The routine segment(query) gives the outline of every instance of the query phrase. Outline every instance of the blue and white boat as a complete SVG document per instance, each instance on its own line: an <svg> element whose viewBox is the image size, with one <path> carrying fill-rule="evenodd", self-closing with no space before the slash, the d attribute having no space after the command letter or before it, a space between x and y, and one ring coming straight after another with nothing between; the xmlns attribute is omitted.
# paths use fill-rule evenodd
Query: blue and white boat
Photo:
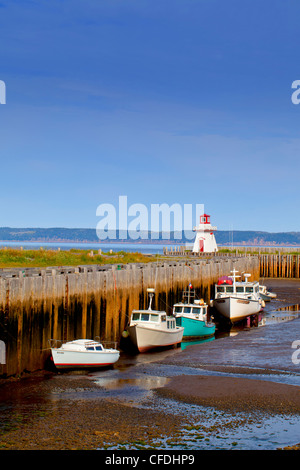
<svg viewBox="0 0 300 470"><path fill-rule="evenodd" d="M188 290L183 292L183 301L173 305L173 314L176 319L176 325L179 326L184 327L183 338L205 338L213 336L215 333L215 323L209 322L207 318L208 308L207 304L202 299L200 300L193 299L195 295L190 284Z"/></svg>

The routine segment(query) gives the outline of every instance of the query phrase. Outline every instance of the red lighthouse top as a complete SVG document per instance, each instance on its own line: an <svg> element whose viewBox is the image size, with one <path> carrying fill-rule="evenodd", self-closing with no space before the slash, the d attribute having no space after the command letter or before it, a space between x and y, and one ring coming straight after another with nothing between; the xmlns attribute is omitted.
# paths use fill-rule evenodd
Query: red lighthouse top
<svg viewBox="0 0 300 470"><path fill-rule="evenodd" d="M210 224L210 215L204 214L200 216L200 224Z"/></svg>

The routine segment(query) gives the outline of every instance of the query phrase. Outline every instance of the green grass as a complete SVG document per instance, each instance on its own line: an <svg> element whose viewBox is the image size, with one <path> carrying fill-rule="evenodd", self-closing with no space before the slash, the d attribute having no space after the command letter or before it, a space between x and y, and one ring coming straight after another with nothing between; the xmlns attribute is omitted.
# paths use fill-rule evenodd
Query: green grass
<svg viewBox="0 0 300 470"><path fill-rule="evenodd" d="M17 267L36 267L59 266L72 266L92 264L116 264L139 263L143 263L155 261L157 257L140 253L128 253L123 251L115 253L103 253L100 255L96 251L92 257L91 254L91 250L81 250L75 249L58 251L45 249L35 250L25 250L18 249L4 248L0 250L0 268Z"/></svg>

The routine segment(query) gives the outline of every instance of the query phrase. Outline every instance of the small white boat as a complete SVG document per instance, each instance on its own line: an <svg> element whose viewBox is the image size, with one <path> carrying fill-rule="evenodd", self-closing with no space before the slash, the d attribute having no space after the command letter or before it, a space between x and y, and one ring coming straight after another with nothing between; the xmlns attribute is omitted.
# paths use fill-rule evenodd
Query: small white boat
<svg viewBox="0 0 300 470"><path fill-rule="evenodd" d="M57 369L80 369L85 368L89 369L94 368L99 368L112 365L119 359L120 353L117 349L109 348L104 348L102 343L88 339L80 339L68 342L67 342L58 347L59 341L57 340L50 340L51 352L54 363Z"/></svg>
<svg viewBox="0 0 300 470"><path fill-rule="evenodd" d="M232 270L233 276L223 276L215 286L215 298L213 302L213 305L219 313L228 319L233 323L241 320L249 316L260 312L264 306L264 302L260 296L259 291L259 282L249 282L248 278L251 274L244 274L245 281L241 282L236 281L238 271Z"/></svg>
<svg viewBox="0 0 300 470"><path fill-rule="evenodd" d="M259 293L261 298L265 301L269 301L276 298L277 296L276 294L269 291L268 291L266 286L260 285L259 286Z"/></svg>
<svg viewBox="0 0 300 470"><path fill-rule="evenodd" d="M175 317L167 315L165 311L152 310L151 307L152 300L154 293L154 289L147 289L150 299L148 310L133 310L132 313L127 331L132 342L141 353L145 352L155 348L172 346L182 342L184 328L176 326L176 322Z"/></svg>

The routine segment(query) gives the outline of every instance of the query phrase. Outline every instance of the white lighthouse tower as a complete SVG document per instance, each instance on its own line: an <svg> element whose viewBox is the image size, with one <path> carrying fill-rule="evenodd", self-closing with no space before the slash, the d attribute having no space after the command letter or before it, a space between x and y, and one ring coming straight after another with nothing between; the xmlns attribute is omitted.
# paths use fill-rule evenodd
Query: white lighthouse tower
<svg viewBox="0 0 300 470"><path fill-rule="evenodd" d="M196 236L194 244L192 251L197 253L202 252L208 252L210 253L219 251L215 239L214 233L217 229L217 227L210 225L210 215L204 214L200 216L200 224L192 230L196 231Z"/></svg>

